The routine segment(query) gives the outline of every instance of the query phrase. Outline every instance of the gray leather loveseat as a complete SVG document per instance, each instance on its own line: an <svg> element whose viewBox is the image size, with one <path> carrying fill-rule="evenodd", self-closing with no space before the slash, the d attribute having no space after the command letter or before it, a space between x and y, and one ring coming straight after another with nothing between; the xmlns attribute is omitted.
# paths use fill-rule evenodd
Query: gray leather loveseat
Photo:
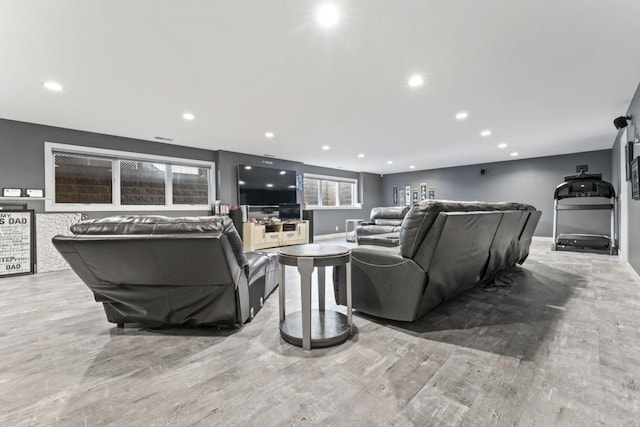
<svg viewBox="0 0 640 427"><path fill-rule="evenodd" d="M387 319L406 321L415 321L435 306L480 283L490 280L517 263L523 264L528 255L532 236L541 215L533 206L511 202L495 203L428 200L419 203L410 210L402 225L399 236L400 243L399 247L359 246L352 250L352 297L353 307L361 312ZM345 268L335 268L334 273L336 300L339 304L346 304Z"/></svg>
<svg viewBox="0 0 640 427"><path fill-rule="evenodd" d="M52 243L77 274L93 292L96 301L102 303L108 320L121 326L133 322L151 326L170 325L213 325L233 327L250 320L257 314L266 298L277 285L277 256L254 252L244 252L242 242L231 220L225 217L190 217L174 218L158 216L117 216L102 219L85 221L70 227L74 236L55 236Z"/></svg>
<svg viewBox="0 0 640 427"><path fill-rule="evenodd" d="M359 240L360 237L367 236L399 232L403 221L411 206L391 206L389 207L376 207L371 210L369 221L361 222L356 228L356 235Z"/></svg>

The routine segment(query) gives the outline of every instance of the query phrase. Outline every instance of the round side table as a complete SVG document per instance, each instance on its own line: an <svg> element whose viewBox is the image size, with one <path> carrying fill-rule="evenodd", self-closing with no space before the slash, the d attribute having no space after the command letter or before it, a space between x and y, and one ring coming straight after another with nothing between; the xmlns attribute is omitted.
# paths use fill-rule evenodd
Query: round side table
<svg viewBox="0 0 640 427"><path fill-rule="evenodd" d="M280 323L280 333L284 340L294 345L300 346L304 349L309 350L313 347L325 347L345 341L352 333L351 259L351 249L336 245L308 244L281 248L277 251L280 268L279 299ZM325 310L325 267L346 265L347 315L332 310ZM285 269L286 265L297 267L301 280L301 311L286 314L285 305L286 294L285 277ZM318 280L319 308L312 310L311 304L312 277L314 268L318 268Z"/></svg>

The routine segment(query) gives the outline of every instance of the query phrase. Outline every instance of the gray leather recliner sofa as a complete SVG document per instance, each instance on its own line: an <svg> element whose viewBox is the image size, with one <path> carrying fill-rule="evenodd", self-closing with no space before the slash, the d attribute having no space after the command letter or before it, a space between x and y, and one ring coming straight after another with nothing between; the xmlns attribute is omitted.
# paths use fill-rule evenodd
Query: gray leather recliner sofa
<svg viewBox="0 0 640 427"><path fill-rule="evenodd" d="M366 236L399 232L404 218L410 209L410 206L392 206L388 207L376 207L371 210L369 221L361 222L356 228L356 235L358 239L363 236Z"/></svg>
<svg viewBox="0 0 640 427"><path fill-rule="evenodd" d="M528 255L532 236L541 215L534 207L526 204L505 202L497 203L442 201L428 200L419 203L412 208L403 222L400 232L400 247L360 246L352 250L352 300L354 308L364 313L387 319L406 321L416 320L437 305L478 284L490 280L517 263L523 264ZM336 302L346 304L345 268L335 268L334 274Z"/></svg>
<svg viewBox="0 0 640 427"><path fill-rule="evenodd" d="M127 323L142 323L150 326L173 325L212 325L233 327L250 320L257 314L266 298L278 284L277 255L254 252L244 252L242 242L231 220L225 217L188 217L174 218L159 216L117 216L86 221L71 226L72 236L55 236L52 243L76 273L93 292L96 301L102 303L108 320L121 326Z"/></svg>

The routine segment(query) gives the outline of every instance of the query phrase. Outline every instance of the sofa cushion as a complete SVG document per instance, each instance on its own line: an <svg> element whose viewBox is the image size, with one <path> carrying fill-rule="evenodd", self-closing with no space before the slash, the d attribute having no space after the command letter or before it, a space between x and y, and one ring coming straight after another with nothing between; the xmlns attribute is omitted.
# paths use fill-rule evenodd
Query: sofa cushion
<svg viewBox="0 0 640 427"><path fill-rule="evenodd" d="M210 216L202 217L170 217L154 215L147 216L131 215L120 215L97 219L87 220L71 226L71 233L78 235L119 235L142 234L174 234L219 232L224 234L231 245L236 259L241 267L247 266L247 260L244 254L243 243L232 221L227 217Z"/></svg>

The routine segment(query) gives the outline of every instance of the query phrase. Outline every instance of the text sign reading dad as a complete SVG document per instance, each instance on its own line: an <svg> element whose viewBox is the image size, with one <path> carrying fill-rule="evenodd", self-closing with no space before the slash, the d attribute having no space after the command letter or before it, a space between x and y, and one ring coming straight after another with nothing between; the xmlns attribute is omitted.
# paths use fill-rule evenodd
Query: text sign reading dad
<svg viewBox="0 0 640 427"><path fill-rule="evenodd" d="M0 211L0 276L27 273L32 273L32 223L32 212L28 211L22 212L14 212Z"/></svg>

